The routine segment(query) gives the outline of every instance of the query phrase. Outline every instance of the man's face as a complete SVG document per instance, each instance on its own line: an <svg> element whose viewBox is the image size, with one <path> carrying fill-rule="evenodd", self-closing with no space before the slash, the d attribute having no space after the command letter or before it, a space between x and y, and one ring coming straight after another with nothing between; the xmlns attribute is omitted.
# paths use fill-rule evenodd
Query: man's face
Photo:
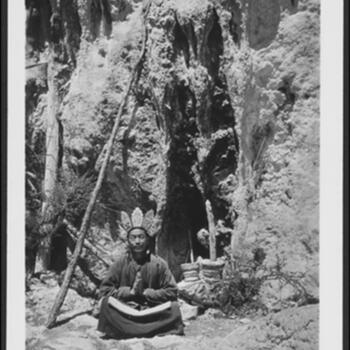
<svg viewBox="0 0 350 350"><path fill-rule="evenodd" d="M141 229L134 229L129 233L128 240L131 250L136 253L141 253L146 251L148 247L149 243L149 238L147 234Z"/></svg>

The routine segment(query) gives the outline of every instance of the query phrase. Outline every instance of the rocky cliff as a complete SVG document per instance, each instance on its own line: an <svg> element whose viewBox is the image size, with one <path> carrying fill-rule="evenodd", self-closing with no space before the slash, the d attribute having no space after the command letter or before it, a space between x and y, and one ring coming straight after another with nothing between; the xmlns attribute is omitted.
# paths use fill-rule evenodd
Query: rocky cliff
<svg viewBox="0 0 350 350"><path fill-rule="evenodd" d="M116 223L121 210L129 211L136 206L157 211L158 223L157 253L166 258L175 274L179 276L179 264L189 260L189 237L192 237L195 256L208 257L208 250L197 241L197 230L207 226L205 199L211 200L216 221L235 232L235 256L250 256L255 248L262 248L266 255L265 264L267 268L278 268L297 277L309 296L318 299L319 108L319 2L314 0L153 0L144 19L147 2L120 0L61 1L59 13L63 27L58 31L61 56L58 60L60 106L59 110L61 178L80 179L97 173L101 160L99 156L108 137L132 69L139 55L144 22L148 29L147 49L141 77L129 100L115 144L108 172L92 225L109 233L118 242ZM48 109L47 88L35 71L27 83L27 117L29 146L42 156L46 116ZM261 296L273 310L281 299L295 300L299 290L272 278L263 285ZM42 30L35 34L27 20L28 64L46 58L45 38ZM52 6L37 5L37 20L52 34ZM43 161L35 163L28 155L27 168L36 174L39 183L43 176ZM223 237L224 246L230 241Z"/></svg>

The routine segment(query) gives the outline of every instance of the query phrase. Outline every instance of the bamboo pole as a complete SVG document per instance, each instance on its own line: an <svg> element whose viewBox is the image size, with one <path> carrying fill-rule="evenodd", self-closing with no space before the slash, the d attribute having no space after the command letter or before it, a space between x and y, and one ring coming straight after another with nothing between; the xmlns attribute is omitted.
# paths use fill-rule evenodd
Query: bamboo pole
<svg viewBox="0 0 350 350"><path fill-rule="evenodd" d="M209 246L210 260L212 261L216 261L216 230L214 221L214 217L211 204L209 200L206 200L205 204L206 206L207 217L208 221L209 241Z"/></svg>
<svg viewBox="0 0 350 350"><path fill-rule="evenodd" d="M50 312L46 325L47 328L52 328L55 324L57 316L66 296L71 279L83 246L83 242L89 226L91 217L96 201L97 197L102 186L103 181L109 161L112 150L113 143L117 133L123 111L126 105L128 96L136 77L139 76L146 50L147 32L146 22L145 24L145 29L143 37L143 42L140 57L133 70L129 82L118 111L110 137L105 147L106 151L96 184L91 196L81 224L74 252L71 260L66 270L63 282L57 295L53 306ZM150 2L145 13L145 19L147 17L151 2Z"/></svg>

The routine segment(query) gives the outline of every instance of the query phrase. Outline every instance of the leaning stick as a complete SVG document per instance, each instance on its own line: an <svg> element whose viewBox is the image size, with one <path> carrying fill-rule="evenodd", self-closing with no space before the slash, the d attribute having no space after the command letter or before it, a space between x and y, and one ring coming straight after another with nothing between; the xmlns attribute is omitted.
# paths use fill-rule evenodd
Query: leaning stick
<svg viewBox="0 0 350 350"><path fill-rule="evenodd" d="M113 264L110 262L109 262L101 256L101 252L99 252L96 248L92 246L90 242L89 242L85 239L84 244L83 242L83 247L87 249L99 260L107 267L109 267ZM74 244L76 244L77 238L78 237L71 232L73 231L67 230L67 234Z"/></svg>
<svg viewBox="0 0 350 350"><path fill-rule="evenodd" d="M91 270L89 267L89 263L88 263L87 259L84 258L80 256L77 261L77 265L79 266L81 270L89 279L92 282L98 287L99 287L101 283L101 279L96 276ZM72 254L73 253L75 248L76 243L69 234L70 233L67 233L68 237L68 247Z"/></svg>
<svg viewBox="0 0 350 350"><path fill-rule="evenodd" d="M214 217L211 204L209 200L206 200L205 204L206 206L207 217L208 221L209 239L209 245L210 251L209 249L210 256L210 260L212 261L216 261L216 230L214 221Z"/></svg>
<svg viewBox="0 0 350 350"><path fill-rule="evenodd" d="M74 318L84 314L89 314L93 311L93 307L87 307L89 308L85 308L77 310L69 311L61 315L57 318L57 324L60 325L64 324L64 323L68 322Z"/></svg>
<svg viewBox="0 0 350 350"><path fill-rule="evenodd" d="M66 296L71 279L79 257L81 253L85 236L89 226L92 213L100 190L102 186L103 181L109 161L112 150L113 143L117 133L123 111L126 105L128 96L136 77L138 77L140 72L146 51L147 29L145 23L145 29L143 38L142 49L139 60L137 62L134 68L125 93L119 108L110 137L105 147L106 151L96 184L91 196L82 221L73 255L66 270L63 282L57 295L53 306L50 312L46 326L48 328L52 328L55 324L57 316Z"/></svg>
<svg viewBox="0 0 350 350"><path fill-rule="evenodd" d="M102 246L97 243L91 241L87 238L85 238L84 243L83 242L84 247L91 251L93 254L97 254L108 255L108 254ZM67 219L63 219L63 223L68 231L69 231L70 235L73 236L74 240L77 240L78 236L78 231L75 226L70 223Z"/></svg>

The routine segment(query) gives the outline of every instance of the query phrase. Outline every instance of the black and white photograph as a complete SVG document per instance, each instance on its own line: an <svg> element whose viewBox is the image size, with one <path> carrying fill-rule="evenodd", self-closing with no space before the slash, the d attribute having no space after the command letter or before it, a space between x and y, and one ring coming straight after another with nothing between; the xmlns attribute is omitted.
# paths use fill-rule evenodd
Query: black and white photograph
<svg viewBox="0 0 350 350"><path fill-rule="evenodd" d="M341 267L334 267L341 257L342 209L335 206L341 195L341 173L326 175L336 169L332 164L342 158L341 148L332 153L327 147L342 144L327 125L332 118L341 130L342 112L341 99L331 103L333 82L323 91L324 77L340 77L336 62L333 73L323 66L320 51L324 42L342 42L341 33L323 30L324 0L26 0L16 2L23 10L22 22L23 47L16 68L24 73L15 88L23 91L23 106L16 115L23 125L19 150L23 144L23 167L17 172L23 181L23 193L8 192L8 196L17 196L18 217L10 216L9 225L21 217L23 235L12 237L23 248L24 256L16 262L23 267L8 271L24 306L17 314L24 329L23 350L181 350L299 350L340 349L341 315L336 316L334 342L326 342L328 326L321 326L341 304ZM16 245L11 245L7 254L16 257ZM322 285L336 291L332 300ZM19 161L15 151L9 162Z"/></svg>

